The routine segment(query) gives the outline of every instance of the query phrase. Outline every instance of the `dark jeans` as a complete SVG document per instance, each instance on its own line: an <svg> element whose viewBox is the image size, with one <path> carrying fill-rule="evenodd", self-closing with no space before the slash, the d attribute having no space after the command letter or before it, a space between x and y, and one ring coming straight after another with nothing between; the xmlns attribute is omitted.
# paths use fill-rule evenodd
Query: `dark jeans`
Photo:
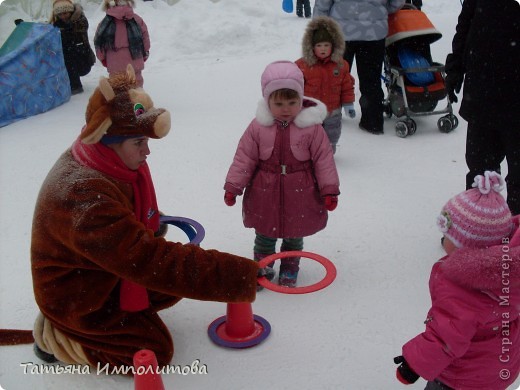
<svg viewBox="0 0 520 390"><path fill-rule="evenodd" d="M297 16L303 16L303 10L304 12L305 17L310 17L311 15L311 11L310 0L297 0L296 3L296 12Z"/></svg>
<svg viewBox="0 0 520 390"><path fill-rule="evenodd" d="M83 87L81 82L79 73L77 69L76 61L78 61L78 59L74 57L75 53L69 53L68 51L64 51L64 60L68 75L70 83L71 91Z"/></svg>
<svg viewBox="0 0 520 390"><path fill-rule="evenodd" d="M451 388L438 381L428 381L426 386L424 390L455 390Z"/></svg>
<svg viewBox="0 0 520 390"><path fill-rule="evenodd" d="M357 62L357 73L361 95L359 102L361 109L361 114L360 125L366 129L372 131L381 132L383 129L383 104L384 96L381 79L385 48L385 39L374 41L347 41L344 55L344 59L349 63L351 70L355 59Z"/></svg>
<svg viewBox="0 0 520 390"><path fill-rule="evenodd" d="M472 188L472 184L476 175L481 175L487 170L500 172L500 166L502 161L507 160L508 173L506 178L507 188L507 202L513 215L520 214L520 123L515 124L509 121L502 121L497 117L488 121L478 120L469 120L467 129L466 152L465 156L468 169L466 177L466 189Z"/></svg>

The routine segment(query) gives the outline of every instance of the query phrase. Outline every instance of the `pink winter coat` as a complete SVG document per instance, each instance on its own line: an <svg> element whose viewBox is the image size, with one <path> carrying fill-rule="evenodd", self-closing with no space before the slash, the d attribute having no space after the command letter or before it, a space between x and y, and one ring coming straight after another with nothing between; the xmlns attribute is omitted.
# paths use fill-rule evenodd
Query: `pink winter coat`
<svg viewBox="0 0 520 390"><path fill-rule="evenodd" d="M105 51L96 46L96 53L97 57L101 62L106 61L107 69L109 75L118 72L125 71L128 64L132 65L136 73L144 70L144 57L132 59L129 48L129 43L125 20L134 19L140 27L143 39L143 43L145 52L149 52L150 48L150 41L147 26L143 20L139 15L135 14L131 6L117 6L108 8L106 12L107 15L114 17L116 28L114 42L115 49Z"/></svg>
<svg viewBox="0 0 520 390"><path fill-rule="evenodd" d="M419 375L428 380L437 380L456 390L504 390L518 378L520 367L520 331L519 327L520 293L520 247L497 246L488 249L468 250L460 249L445 257L433 266L430 278L430 290L432 305L426 320L426 331L403 345L403 355L412 369Z"/></svg>
<svg viewBox="0 0 520 390"><path fill-rule="evenodd" d="M313 107L304 107L297 117L284 128L280 122L274 119L265 100L260 101L255 118L248 127L239 142L235 156L226 178L225 190L240 196L245 191L243 202L243 218L245 227L254 228L258 233L275 238L293 238L311 235L324 228L327 222L327 211L324 206L323 195L339 195L339 179L329 141L321 124L327 113L325 105L317 100L305 98L305 103L312 101Z"/></svg>

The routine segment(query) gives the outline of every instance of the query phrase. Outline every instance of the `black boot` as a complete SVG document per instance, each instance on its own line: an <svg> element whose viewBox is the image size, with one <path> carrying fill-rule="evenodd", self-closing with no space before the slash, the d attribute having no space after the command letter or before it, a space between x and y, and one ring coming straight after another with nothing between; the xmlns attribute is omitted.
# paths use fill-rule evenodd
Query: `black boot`
<svg viewBox="0 0 520 390"><path fill-rule="evenodd" d="M47 363L54 363L58 361L54 355L46 352L41 349L36 343L34 343L33 348L35 354L38 358Z"/></svg>

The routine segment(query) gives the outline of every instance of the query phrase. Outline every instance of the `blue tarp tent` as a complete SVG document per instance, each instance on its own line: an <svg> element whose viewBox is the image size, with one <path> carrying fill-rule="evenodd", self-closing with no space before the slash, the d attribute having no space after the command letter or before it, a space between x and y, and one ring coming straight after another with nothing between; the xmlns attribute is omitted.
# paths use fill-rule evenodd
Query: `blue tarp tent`
<svg viewBox="0 0 520 390"><path fill-rule="evenodd" d="M0 128L16 121L34 115L45 112L69 100L71 95L69 79L63 59L60 30L49 24L22 22L14 30L0 49Z"/></svg>

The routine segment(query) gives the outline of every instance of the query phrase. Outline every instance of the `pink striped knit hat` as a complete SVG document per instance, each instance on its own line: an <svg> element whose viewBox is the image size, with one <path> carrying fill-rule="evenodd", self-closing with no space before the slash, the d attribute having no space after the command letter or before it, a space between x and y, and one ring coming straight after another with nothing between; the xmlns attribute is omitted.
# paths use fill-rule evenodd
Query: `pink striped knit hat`
<svg viewBox="0 0 520 390"><path fill-rule="evenodd" d="M442 233L458 248L484 248L495 245L501 244L503 239L509 237L513 228L512 215L504 198L499 192L505 187L503 178L498 173L487 171L482 175L476 176L472 189L463 192L450 199L443 208L437 219L437 224Z"/></svg>

